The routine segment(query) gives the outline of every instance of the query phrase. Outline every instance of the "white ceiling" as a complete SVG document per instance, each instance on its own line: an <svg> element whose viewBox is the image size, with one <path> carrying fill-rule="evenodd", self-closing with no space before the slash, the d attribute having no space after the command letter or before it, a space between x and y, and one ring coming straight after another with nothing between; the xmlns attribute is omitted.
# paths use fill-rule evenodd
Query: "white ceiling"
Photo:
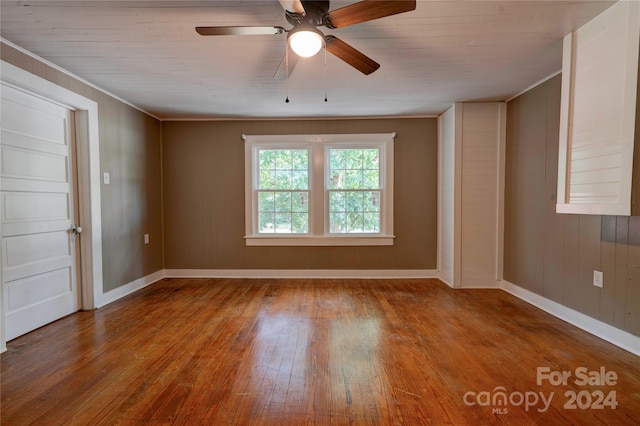
<svg viewBox="0 0 640 426"><path fill-rule="evenodd" d="M611 1L574 0L528 1L447 1L419 0L415 11L335 30L322 28L323 33L337 36L381 64L380 69L367 77L329 53L326 68L328 102L324 102L324 53L300 62L289 80L274 80L273 75L285 51L286 35L201 37L194 31L195 26L228 25L289 26L278 0L230 1L2 1L0 7L2 38L34 53L103 89L162 119L174 118L419 116L439 114L456 101L505 100L561 68L561 38L611 5ZM331 10L356 1L332 1ZM285 104L288 89L290 102Z"/></svg>

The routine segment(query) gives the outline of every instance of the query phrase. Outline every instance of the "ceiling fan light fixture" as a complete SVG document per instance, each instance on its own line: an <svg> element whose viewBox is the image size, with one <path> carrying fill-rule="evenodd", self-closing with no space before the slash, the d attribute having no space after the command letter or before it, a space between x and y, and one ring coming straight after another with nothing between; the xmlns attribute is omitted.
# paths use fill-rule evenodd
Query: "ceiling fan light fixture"
<svg viewBox="0 0 640 426"><path fill-rule="evenodd" d="M288 43L292 50L298 55L302 57L311 57L318 53L322 47L324 42L324 38L322 34L315 29L304 28L290 33L288 37Z"/></svg>

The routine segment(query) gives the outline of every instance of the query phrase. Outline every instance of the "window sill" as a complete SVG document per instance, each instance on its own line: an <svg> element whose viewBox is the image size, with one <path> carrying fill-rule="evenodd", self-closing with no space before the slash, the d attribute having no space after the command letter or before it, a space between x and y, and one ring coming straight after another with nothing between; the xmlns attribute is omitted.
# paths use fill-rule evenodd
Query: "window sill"
<svg viewBox="0 0 640 426"><path fill-rule="evenodd" d="M393 246L395 236L351 236L318 236L314 237L306 236L270 236L245 236L246 246Z"/></svg>

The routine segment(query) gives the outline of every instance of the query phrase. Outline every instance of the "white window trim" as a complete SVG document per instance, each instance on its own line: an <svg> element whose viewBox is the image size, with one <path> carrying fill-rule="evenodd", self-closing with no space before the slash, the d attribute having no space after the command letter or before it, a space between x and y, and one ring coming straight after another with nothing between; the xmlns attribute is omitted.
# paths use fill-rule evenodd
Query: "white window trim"
<svg viewBox="0 0 640 426"><path fill-rule="evenodd" d="M284 135L242 135L245 145L245 241L247 246L382 246L393 245L394 240L393 227L393 191L394 187L393 174L395 133L377 133L369 134ZM328 201L327 180L328 162L323 161L329 148L358 146L369 147L376 144L381 150L381 189L382 201L380 233L372 234L337 234L328 232ZM257 158L257 150L265 147L276 149L286 149L305 148L310 150L310 162L309 189L310 193L309 234L261 234L257 232L256 194L257 178L253 172Z"/></svg>

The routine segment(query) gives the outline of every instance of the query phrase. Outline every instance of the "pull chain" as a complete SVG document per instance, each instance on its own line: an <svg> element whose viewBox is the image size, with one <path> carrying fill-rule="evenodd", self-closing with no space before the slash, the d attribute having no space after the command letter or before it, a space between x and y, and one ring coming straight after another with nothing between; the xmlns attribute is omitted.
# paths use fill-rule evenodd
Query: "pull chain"
<svg viewBox="0 0 640 426"><path fill-rule="evenodd" d="M324 50L324 96L324 101L327 102L327 54L326 43L325 41Z"/></svg>
<svg viewBox="0 0 640 426"><path fill-rule="evenodd" d="M289 48L287 43L286 48L285 54L286 72L286 77L285 75L286 82L286 98L285 102L290 103L288 93L289 95Z"/></svg>

